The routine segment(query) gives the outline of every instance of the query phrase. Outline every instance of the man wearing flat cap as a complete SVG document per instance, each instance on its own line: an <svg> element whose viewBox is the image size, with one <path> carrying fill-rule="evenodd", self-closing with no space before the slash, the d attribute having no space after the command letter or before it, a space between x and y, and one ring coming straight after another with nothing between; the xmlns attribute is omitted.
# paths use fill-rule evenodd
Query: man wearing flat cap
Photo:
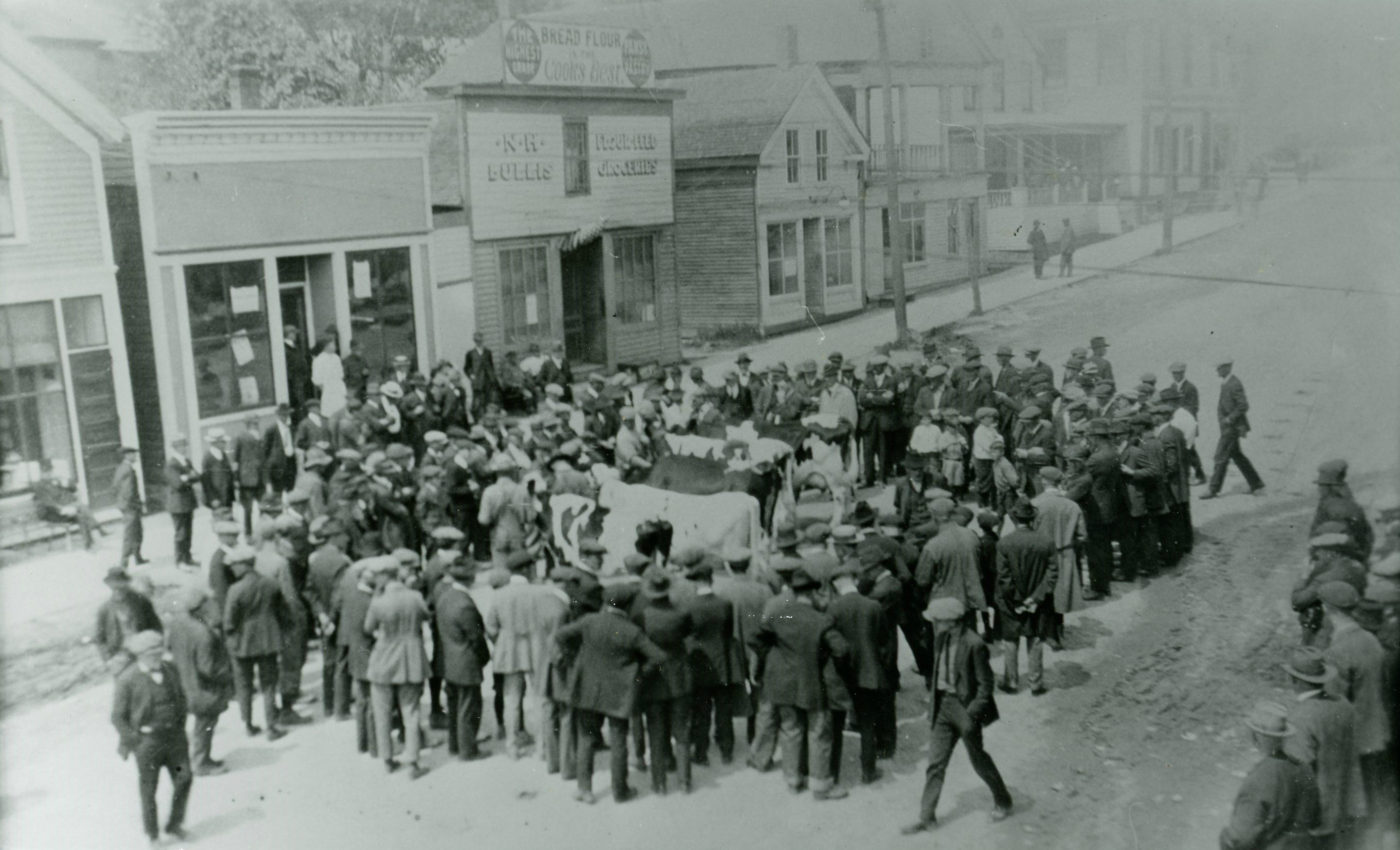
<svg viewBox="0 0 1400 850"><path fill-rule="evenodd" d="M1254 706L1245 721L1255 747L1263 757L1246 777L1237 795L1230 820L1221 833L1219 843L1221 850L1286 850L1313 846L1311 832L1319 823L1319 805L1317 785L1310 770L1285 754L1283 742L1297 731L1288 720L1288 708L1276 702L1262 701Z"/></svg>
<svg viewBox="0 0 1400 850"><path fill-rule="evenodd" d="M498 689L504 696L502 724L506 740L506 751L511 759L517 759L529 736L522 727L523 703L527 680L534 669L532 648L535 644L532 596L534 592L527 578L534 565L534 557L527 550L519 550L502 556L502 562L509 575L506 585L498 589L486 617L485 627L492 644L492 673L499 677Z"/></svg>
<svg viewBox="0 0 1400 850"><path fill-rule="evenodd" d="M1229 464L1233 461L1245 478L1250 493L1254 494L1263 489L1264 485L1253 465L1243 452L1239 442L1248 434L1251 427L1247 415L1249 406L1242 383L1233 372L1233 359L1221 357L1217 362L1217 373L1222 380L1217 412L1220 433L1207 492L1200 498L1214 498L1219 496Z"/></svg>
<svg viewBox="0 0 1400 850"><path fill-rule="evenodd" d="M264 716L269 740L276 740L284 735L276 705L279 682L278 660L283 647L283 632L292 626L283 595L276 582L253 569L255 554L248 546L238 546L225 557L236 578L229 590L223 615L223 633L234 664L235 687L242 719L249 737L256 735L262 730L252 723L252 700L255 674L263 696Z"/></svg>
<svg viewBox="0 0 1400 850"><path fill-rule="evenodd" d="M446 688L447 708L448 752L464 761L477 760L485 755L476 742L483 710L481 687L484 680L483 670L490 657L483 618L470 594L470 586L475 575L471 562L458 559L447 567L447 576L439 586L433 604L438 636L442 645L434 649L442 658L442 674Z"/></svg>
<svg viewBox="0 0 1400 850"><path fill-rule="evenodd" d="M378 749L374 738L371 708L371 689L368 677L368 663L372 645L371 637L364 632L363 625L375 592L375 558L365 558L351 564L342 574L333 596L330 617L334 624L337 651L354 689L354 715L356 723L357 752L377 755Z"/></svg>
<svg viewBox="0 0 1400 850"><path fill-rule="evenodd" d="M174 790L169 815L164 828L166 834L177 840L184 839L183 821L193 778L184 726L187 704L178 669L163 658L165 647L160 632L140 631L128 637L124 648L136 659L115 681L111 719L119 735L118 753L124 761L134 752L137 764L144 831L154 846L161 836L155 796L161 769L170 774Z"/></svg>
<svg viewBox="0 0 1400 850"><path fill-rule="evenodd" d="M886 715L887 703L892 703L898 686L896 633L895 624L888 619L880 603L858 592L857 581L860 566L858 561L850 560L839 566L831 580L836 597L827 607L827 613L851 648L848 666L850 694L860 738L861 781L866 785L876 781L880 775L876 762L881 742L876 728ZM842 734L847 721L846 712L833 711L832 775L838 782Z"/></svg>
<svg viewBox="0 0 1400 850"><path fill-rule="evenodd" d="M345 660L339 649L333 612L335 595L351 562L347 554L348 535L339 520L323 516L311 522L308 541L317 547L308 557L307 566L306 595L310 602L316 632L319 636L322 656L322 710L327 717L333 714L342 719L349 718L351 682Z"/></svg>
<svg viewBox="0 0 1400 850"><path fill-rule="evenodd" d="M1320 819L1312 834L1319 840L1315 846L1338 847L1338 842L1346 840L1356 821L1366 815L1366 804L1359 758L1355 747L1354 710L1349 702L1328 691L1327 686L1336 676L1336 668L1326 660L1322 651L1314 647L1298 647L1282 666L1292 684L1295 699L1290 705L1288 720L1296 732L1284 739L1283 750L1288 757L1311 770L1316 779L1320 800Z"/></svg>
<svg viewBox="0 0 1400 850"><path fill-rule="evenodd" d="M733 719L735 690L743 687L745 664L743 644L736 638L739 633L734 603L716 593L713 585L714 569L707 560L703 559L687 569L685 575L695 588L695 596L685 605L694 630L690 639L690 656L693 682L692 721L689 739L693 764L708 765L708 752L713 717L713 736L723 764L732 763L734 748Z"/></svg>
<svg viewBox="0 0 1400 850"><path fill-rule="evenodd" d="M193 769L198 775L211 775L227 772L223 763L210 757L215 726L234 692L232 666L222 636L203 619L208 593L198 585L186 588L179 593L174 611L166 625L165 639L173 664L178 672L187 703L187 710L193 720L192 746L190 756Z"/></svg>
<svg viewBox="0 0 1400 850"><path fill-rule="evenodd" d="M996 604L1003 643L1004 667L1001 688L1004 692L1015 693L1019 686L1018 656L1020 638L1026 640L1031 693L1039 696L1046 691L1043 675L1043 643L1055 637L1054 594L1058 580L1059 564L1051 537L1035 529L1036 509L1028 500L1021 498L1008 513L1016 528L999 539L997 546L997 593Z"/></svg>
<svg viewBox="0 0 1400 850"><path fill-rule="evenodd" d="M932 729L929 760L917 821L903 828L902 832L907 835L934 830L937 824L936 812L946 772L955 745L962 740L974 770L992 792L995 808L991 819L1002 821L1012 813L1013 802L1005 783L991 757L983 747L983 729L1000 718L994 698L994 683L988 648L975 631L965 625L966 611L960 600L950 597L932 598L922 614L933 626L933 665L929 704Z"/></svg>
<svg viewBox="0 0 1400 850"><path fill-rule="evenodd" d="M391 717L396 706L403 722L405 746L403 756L410 766L410 779L418 779L428 771L418 760L422 735L420 720L421 694L428 666L422 635L428 609L422 595L407 586L402 577L406 570L396 564L394 558L387 558L375 576L380 592L369 605L362 628L365 634L373 637L373 644L368 661L367 676L370 683L377 748L388 772L393 772L400 766L394 758L390 733Z"/></svg>
<svg viewBox="0 0 1400 850"><path fill-rule="evenodd" d="M1393 795L1387 800L1386 786L1393 766L1386 761L1391 739L1391 731L1386 703L1386 653L1376 636L1361 628L1352 614L1362 596L1352 585L1335 581L1322 584L1317 593L1322 604L1326 625L1331 627L1330 642L1325 650L1326 660L1337 668L1337 677L1331 686L1334 692L1348 700L1355 710L1356 749L1359 755L1368 806L1375 811L1393 811Z"/></svg>
<svg viewBox="0 0 1400 850"><path fill-rule="evenodd" d="M691 792L690 712L693 686L687 643L694 634L694 623L689 611L673 604L671 598L673 590L670 576L658 567L648 567L642 577L641 606L632 616L653 644L661 649L665 657L643 676L639 693L639 706L646 719L646 728L651 756L652 791L662 796L668 792L667 769L673 753L683 793Z"/></svg>
<svg viewBox="0 0 1400 850"><path fill-rule="evenodd" d="M920 600L945 597L956 598L970 614L969 624L975 620L976 613L986 608L989 602L984 596L978 565L979 538L975 532L951 520L951 515L956 505L950 498L935 498L928 504L931 517L937 524L937 534L924 545L914 571L914 584L917 588L916 598ZM923 640L921 649L927 652L928 642Z"/></svg>
<svg viewBox="0 0 1400 850"><path fill-rule="evenodd" d="M1163 494L1165 454L1161 443L1152 432L1151 416L1140 414L1128 419L1129 437L1121 452L1121 466L1127 497L1127 528L1122 555L1123 572L1130 580L1139 576L1155 576L1161 567L1160 528L1169 508Z"/></svg>
<svg viewBox="0 0 1400 850"><path fill-rule="evenodd" d="M1322 462L1318 468L1315 483L1318 489L1319 500L1314 516L1310 533L1316 535L1318 526L1326 522L1342 522L1353 543L1347 554L1363 563L1369 560L1374 543L1374 532L1365 512L1357 503L1346 480L1349 465L1345 459L1335 459Z"/></svg>
<svg viewBox="0 0 1400 850"><path fill-rule="evenodd" d="M756 657L756 676L761 683L765 700L777 708L783 753L783 770L788 788L798 794L808 785L808 776L816 800L843 799L849 792L832 783L831 768L832 731L829 699L822 668L833 658L842 663L851 650L829 615L816 610L813 597L822 582L802 566L794 571L788 583L794 597L780 603L765 617L750 645ZM801 762L805 741L807 755L806 772Z"/></svg>

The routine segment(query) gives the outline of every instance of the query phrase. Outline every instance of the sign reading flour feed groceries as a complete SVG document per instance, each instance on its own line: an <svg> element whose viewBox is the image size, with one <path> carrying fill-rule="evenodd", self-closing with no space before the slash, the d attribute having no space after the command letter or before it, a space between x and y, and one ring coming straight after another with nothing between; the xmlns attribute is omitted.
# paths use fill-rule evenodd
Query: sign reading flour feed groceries
<svg viewBox="0 0 1400 850"><path fill-rule="evenodd" d="M651 51L646 38L637 30L548 22L513 20L504 26L502 42L506 83L539 86L579 87L629 89L649 87L654 81Z"/></svg>

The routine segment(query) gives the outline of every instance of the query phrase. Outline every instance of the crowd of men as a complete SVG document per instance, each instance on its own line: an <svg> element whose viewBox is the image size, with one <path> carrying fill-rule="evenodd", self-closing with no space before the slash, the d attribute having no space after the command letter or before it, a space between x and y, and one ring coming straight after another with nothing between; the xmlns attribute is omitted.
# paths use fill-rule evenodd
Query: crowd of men
<svg viewBox="0 0 1400 850"><path fill-rule="evenodd" d="M1129 389L1117 384L1102 336L1054 370L1031 346L1020 361L1004 346L986 366L976 345L925 344L921 357L876 354L860 370L840 355L757 371L744 353L714 386L699 368L670 367L645 380L628 371L575 381L561 346L498 368L478 338L461 369L441 362L425 377L401 357L382 381L349 386L341 409L328 412L313 394L233 438L213 429L198 467L177 435L165 468L179 563L194 564L189 531L201 490L220 545L207 559L207 585L183 594L166 624L132 588L123 564L108 575L115 592L99 618L99 644L119 678L113 721L139 765L146 832L156 841L155 776L167 767L177 781L167 832L179 836L190 776L224 771L211 752L213 730L232 696L248 735L256 735L254 693L269 739L309 720L297 712L308 646L319 647L323 673L319 701L326 716L354 722L356 749L416 778L428 772L419 755L443 731L448 752L466 762L483 758L483 686L490 674L499 751L514 759L533 748L591 804L594 753L608 749L614 802L634 796L628 768L646 772L652 792L691 791L695 767L738 756L735 727L742 717L749 766L766 772L780 759L787 788L827 801L848 796L840 778L843 728L859 732L861 783L875 783L893 752L900 635L930 696L931 754L914 833L934 828L944 773L959 740L995 798L994 820L1010 816L1014 803L981 737L998 715L994 692L1018 693L1020 645L1026 644L1029 693L1045 694L1044 646L1060 647L1065 614L1127 582L1172 567L1192 549L1191 484L1219 496L1229 462L1239 465L1251 493L1264 486L1240 450L1249 405L1228 360L1219 361L1221 439L1208 483L1195 447L1200 394L1176 362L1166 383L1147 373ZM837 522L789 516L750 549L675 548L666 516L642 523L631 551L610 551L586 536L571 559L548 531L551 499L561 494L594 497L607 477L640 482L679 433L718 437L744 422L801 450L813 436L838 447L866 491ZM891 511L870 506L885 486L894 489ZM1001 645L1000 680L990 668L990 646ZM194 744L186 748L184 713L194 716Z"/></svg>

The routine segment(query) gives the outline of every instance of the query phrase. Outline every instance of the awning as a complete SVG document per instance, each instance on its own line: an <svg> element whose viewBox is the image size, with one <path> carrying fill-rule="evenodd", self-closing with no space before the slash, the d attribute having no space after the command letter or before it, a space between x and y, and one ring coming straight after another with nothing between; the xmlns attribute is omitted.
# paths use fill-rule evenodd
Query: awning
<svg viewBox="0 0 1400 850"><path fill-rule="evenodd" d="M600 236L606 225L607 219L602 218L595 222L581 227L566 239L561 249L565 252L572 251L591 242Z"/></svg>

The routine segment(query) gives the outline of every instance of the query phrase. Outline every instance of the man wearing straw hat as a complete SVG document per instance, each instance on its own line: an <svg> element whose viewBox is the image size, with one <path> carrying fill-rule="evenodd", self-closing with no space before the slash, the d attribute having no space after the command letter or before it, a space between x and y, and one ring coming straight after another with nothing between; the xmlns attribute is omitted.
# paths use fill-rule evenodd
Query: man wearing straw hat
<svg viewBox="0 0 1400 850"><path fill-rule="evenodd" d="M1366 807L1360 763L1355 745L1353 707L1346 701L1328 692L1326 685L1336 678L1337 668L1326 660L1321 650L1314 647L1300 647L1294 651L1289 661L1281 665L1290 678L1296 697L1289 710L1288 721L1297 731L1283 741L1284 754L1311 770L1317 782L1320 805L1320 820L1313 832L1319 847L1341 846L1355 819L1365 817Z"/></svg>
<svg viewBox="0 0 1400 850"><path fill-rule="evenodd" d="M1237 795L1230 821L1221 833L1219 842L1221 850L1300 850L1314 846L1310 833L1318 822L1318 789L1311 772L1284 753L1284 740L1295 733L1295 728L1288 720L1288 708L1276 702L1262 701L1255 705L1245 720L1255 746L1264 757L1246 777Z"/></svg>
<svg viewBox="0 0 1400 850"><path fill-rule="evenodd" d="M980 637L964 624L966 611L961 601L951 596L931 599L922 616L932 623L934 635L930 719L932 728L929 759L918 820L902 829L903 834L910 835L932 830L937 826L936 809L954 746L962 740L974 770L991 789L995 805L992 821L1002 821L1012 813L1013 801L996 765L983 747L982 734L984 728L1000 718L995 701L989 650Z"/></svg>

